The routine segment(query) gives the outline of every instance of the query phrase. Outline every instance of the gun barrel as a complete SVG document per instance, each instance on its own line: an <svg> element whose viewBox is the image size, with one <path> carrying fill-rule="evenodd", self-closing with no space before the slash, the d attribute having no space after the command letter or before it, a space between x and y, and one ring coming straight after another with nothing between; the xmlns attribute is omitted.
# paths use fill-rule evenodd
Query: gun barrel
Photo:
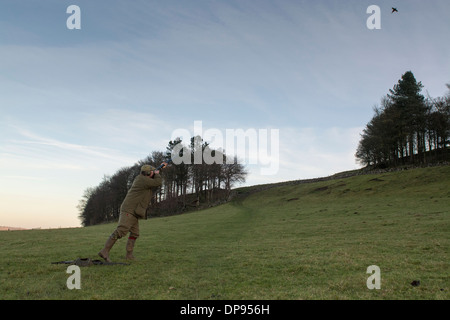
<svg viewBox="0 0 450 320"><path fill-rule="evenodd" d="M167 162L163 163L156 168L155 171L158 170L162 169L163 168L167 165L171 163L172 161L170 158Z"/></svg>

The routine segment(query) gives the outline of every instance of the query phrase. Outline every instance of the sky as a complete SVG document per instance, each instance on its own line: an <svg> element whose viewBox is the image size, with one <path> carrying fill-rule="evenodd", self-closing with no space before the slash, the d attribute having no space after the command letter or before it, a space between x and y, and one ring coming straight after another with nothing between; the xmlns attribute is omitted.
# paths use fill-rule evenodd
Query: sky
<svg viewBox="0 0 450 320"><path fill-rule="evenodd" d="M72 0L19 1L1 0L0 9L0 226L36 228L80 227L78 203L87 188L97 186L105 175L112 175L120 168L130 166L155 151L164 151L174 133L182 130L194 133L200 122L203 131L214 130L225 135L227 130L268 133L268 157L250 153L256 149L248 147L241 159L250 171L245 185L250 185L326 176L342 171L360 168L354 156L363 129L373 115L373 109L409 69L424 86L424 93L434 97L445 96L450 78L450 45L448 41L450 2L446 0L337 1L265 0L166 0L162 1ZM380 7L379 21L381 29L368 29L367 23L375 12L366 12L370 4ZM70 4L80 7L79 20L68 10ZM265 135L258 135L258 148L262 148ZM79 23L80 29L67 28L72 24ZM391 7L397 7L398 13L391 13ZM267 173L270 161L274 169Z"/></svg>

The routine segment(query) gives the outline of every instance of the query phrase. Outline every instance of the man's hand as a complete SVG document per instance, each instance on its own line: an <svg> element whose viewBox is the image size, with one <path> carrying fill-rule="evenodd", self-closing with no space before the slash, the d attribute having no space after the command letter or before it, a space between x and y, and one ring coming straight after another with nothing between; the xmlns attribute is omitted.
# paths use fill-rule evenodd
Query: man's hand
<svg viewBox="0 0 450 320"><path fill-rule="evenodd" d="M159 174L160 171L158 170L154 171L151 171L151 173L149 177L152 178L153 178L155 174Z"/></svg>

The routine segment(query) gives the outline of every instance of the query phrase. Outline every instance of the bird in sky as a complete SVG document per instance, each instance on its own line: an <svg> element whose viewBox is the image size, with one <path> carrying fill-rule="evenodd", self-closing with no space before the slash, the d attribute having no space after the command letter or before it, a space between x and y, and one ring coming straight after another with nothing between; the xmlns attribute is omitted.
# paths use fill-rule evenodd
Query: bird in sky
<svg viewBox="0 0 450 320"><path fill-rule="evenodd" d="M390 13L398 12L397 8L392 7L392 12Z"/></svg>

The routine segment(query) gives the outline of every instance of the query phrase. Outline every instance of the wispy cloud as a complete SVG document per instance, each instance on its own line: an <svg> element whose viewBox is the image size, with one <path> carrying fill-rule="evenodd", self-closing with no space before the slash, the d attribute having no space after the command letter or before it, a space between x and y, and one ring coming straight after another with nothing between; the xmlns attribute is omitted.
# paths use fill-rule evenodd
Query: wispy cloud
<svg viewBox="0 0 450 320"><path fill-rule="evenodd" d="M130 159L120 155L119 150L108 149L103 147L83 145L65 142L54 138L45 137L26 129L15 126L11 126L20 137L27 138L26 140L18 139L12 139L6 142L2 149L4 152L13 151L17 155L28 156L32 159L36 157L45 157L53 163L55 164L55 167L61 167L67 169L81 169L80 165L59 165L55 162L63 156L67 158L73 158L74 163L82 159L94 159L122 162Z"/></svg>
<svg viewBox="0 0 450 320"><path fill-rule="evenodd" d="M301 179L305 179L326 176L342 171L359 168L355 161L354 155L360 138L360 133L363 127L345 128L338 127L324 128L300 128L286 127L280 129L280 150L279 169L276 175L270 176L260 176L258 167L250 166L251 172L248 178L248 184L254 184Z"/></svg>
<svg viewBox="0 0 450 320"><path fill-rule="evenodd" d="M101 145L115 146L122 151L126 151L135 154L150 153L157 150L164 149L169 142L170 134L175 128L183 123L182 119L174 119L171 123L172 111L164 108L152 110L147 112L127 109L110 109L97 113L92 113L85 115L81 121L80 125L86 133L90 135L93 141L98 141Z"/></svg>

